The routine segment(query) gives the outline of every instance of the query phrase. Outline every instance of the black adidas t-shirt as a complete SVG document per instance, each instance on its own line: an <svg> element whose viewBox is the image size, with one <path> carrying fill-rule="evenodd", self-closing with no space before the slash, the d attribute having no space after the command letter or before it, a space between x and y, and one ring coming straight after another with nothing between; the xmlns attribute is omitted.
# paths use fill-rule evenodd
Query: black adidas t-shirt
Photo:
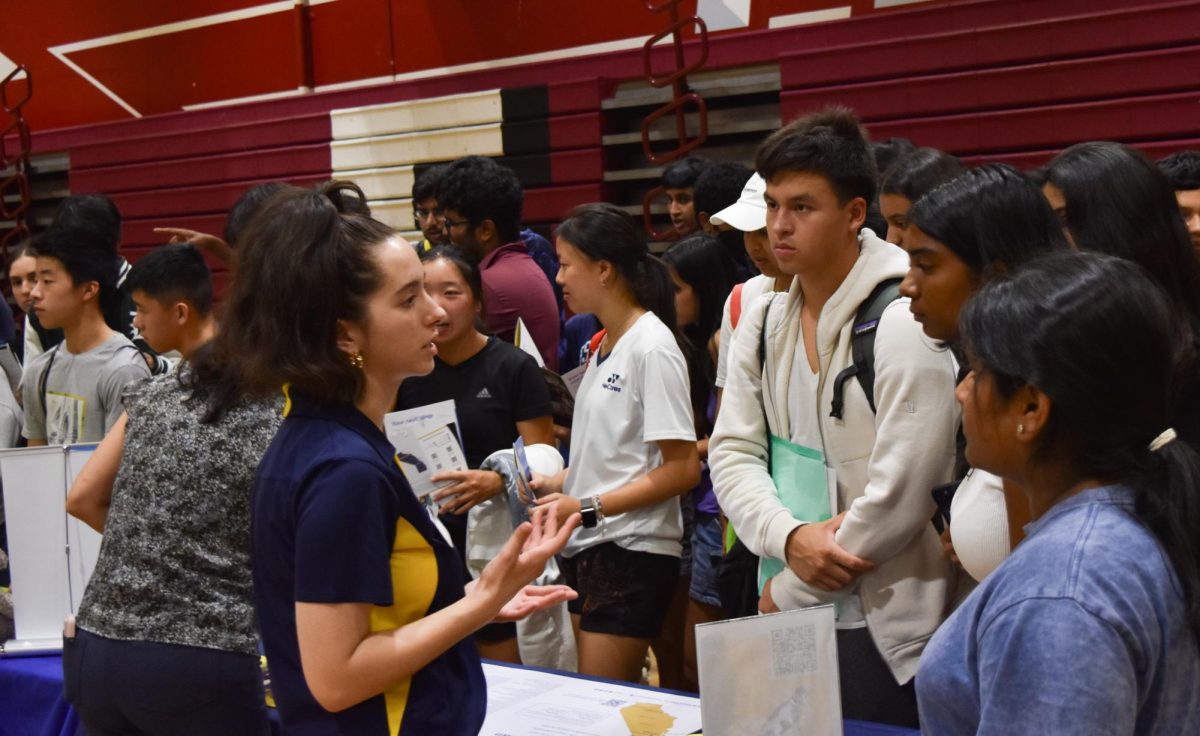
<svg viewBox="0 0 1200 736"><path fill-rule="evenodd" d="M451 399L455 401L468 466L475 469L494 451L512 446L518 435L515 423L552 414L550 396L540 369L533 358L515 346L490 336L487 343L480 352L458 365L451 366L437 358L431 375L404 380L399 393L397 409L407 409Z"/></svg>

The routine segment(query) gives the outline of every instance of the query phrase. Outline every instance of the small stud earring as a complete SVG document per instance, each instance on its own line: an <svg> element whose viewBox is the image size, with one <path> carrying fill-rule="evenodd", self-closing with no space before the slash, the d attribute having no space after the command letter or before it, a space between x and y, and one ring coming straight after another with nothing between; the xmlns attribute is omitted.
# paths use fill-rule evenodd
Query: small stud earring
<svg viewBox="0 0 1200 736"><path fill-rule="evenodd" d="M349 362L354 367L361 370L364 365L364 358L361 353L356 351L349 356Z"/></svg>
<svg viewBox="0 0 1200 736"><path fill-rule="evenodd" d="M1017 426L1017 433L1018 435L1023 434L1024 430L1024 425L1019 423Z"/></svg>

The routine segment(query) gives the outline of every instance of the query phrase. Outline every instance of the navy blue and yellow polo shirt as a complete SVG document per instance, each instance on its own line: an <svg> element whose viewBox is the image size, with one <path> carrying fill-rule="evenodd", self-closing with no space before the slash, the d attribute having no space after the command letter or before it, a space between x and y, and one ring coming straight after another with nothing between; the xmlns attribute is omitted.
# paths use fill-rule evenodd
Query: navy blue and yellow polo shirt
<svg viewBox="0 0 1200 736"><path fill-rule="evenodd" d="M303 678L296 632L295 603L372 603L371 632L395 629L445 607L464 596L460 561L406 481L395 461L394 449L382 431L353 406L318 404L292 391L281 427L259 466L253 500L252 557L257 611L274 691L286 734L380 734L403 735L478 734L486 712L486 685L473 639L462 640L396 688L338 713L329 713L315 701Z"/></svg>

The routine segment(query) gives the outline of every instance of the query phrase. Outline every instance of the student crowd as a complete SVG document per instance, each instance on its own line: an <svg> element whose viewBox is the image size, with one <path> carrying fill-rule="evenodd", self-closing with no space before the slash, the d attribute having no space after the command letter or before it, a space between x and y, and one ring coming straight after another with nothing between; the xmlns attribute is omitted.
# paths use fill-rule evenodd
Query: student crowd
<svg viewBox="0 0 1200 736"><path fill-rule="evenodd" d="M69 492L67 511L105 534L99 560L64 642L64 686L90 734L267 733L260 650L285 734L476 734L486 713L481 656L640 682L651 649L662 686L696 690L696 624L829 603L835 608L842 711L849 718L918 727L929 733L1200 734L1200 162L1200 153L1181 152L1156 163L1121 143L1079 143L1034 172L996 163L973 166L899 138L872 144L850 110L829 107L788 124L760 144L752 166L687 157L666 167L662 180L677 241L655 257L641 226L620 207L598 202L570 210L549 241L521 224L523 189L509 168L477 156L418 171L412 205L423 240L411 246L374 218L354 183L255 186L236 203L221 236L169 228L171 241L130 266L119 257L120 214L104 195L69 196L46 231L11 254L9 275L24 329L3 336L24 354L0 359L0 444L101 443ZM413 493L383 428L386 413L453 399L467 468L435 477L442 488L424 499ZM234 269L227 301L215 312L206 253ZM536 473L525 483L511 449L521 439ZM516 344L532 337L546 369Z"/></svg>

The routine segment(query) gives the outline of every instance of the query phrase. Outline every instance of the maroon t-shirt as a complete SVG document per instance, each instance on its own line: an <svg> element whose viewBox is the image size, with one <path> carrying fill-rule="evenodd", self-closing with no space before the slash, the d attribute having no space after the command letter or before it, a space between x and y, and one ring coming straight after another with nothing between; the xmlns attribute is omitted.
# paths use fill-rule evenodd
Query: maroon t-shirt
<svg viewBox="0 0 1200 736"><path fill-rule="evenodd" d="M557 370L557 354L560 331L559 313L553 290L545 274L529 255L523 241L518 240L501 246L484 257L480 262L485 304L485 325L491 333L508 342L513 342L517 319L523 320L539 349L547 367L553 370Z"/></svg>

